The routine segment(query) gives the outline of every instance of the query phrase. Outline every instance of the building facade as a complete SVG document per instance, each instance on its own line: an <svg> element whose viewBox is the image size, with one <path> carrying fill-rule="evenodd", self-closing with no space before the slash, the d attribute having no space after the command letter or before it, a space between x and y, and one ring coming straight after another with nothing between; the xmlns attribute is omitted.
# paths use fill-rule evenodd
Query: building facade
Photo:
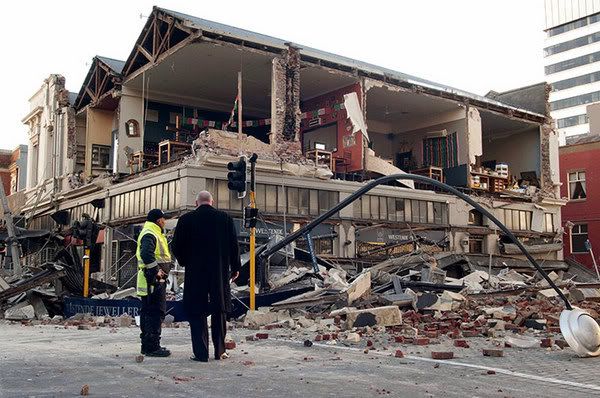
<svg viewBox="0 0 600 398"><path fill-rule="evenodd" d="M65 79L62 75L53 74L46 79L38 90L29 100L30 112L21 120L28 128L28 144L27 181L26 185L28 189L34 189L48 195L54 195L68 187L67 178L77 171L77 149L71 146L75 132L75 119L72 104L74 96L65 89Z"/></svg>
<svg viewBox="0 0 600 398"><path fill-rule="evenodd" d="M0 174L6 195L17 193L26 189L27 167L27 153L28 147L25 145L20 145L13 150L0 150Z"/></svg>
<svg viewBox="0 0 600 398"><path fill-rule="evenodd" d="M544 62L546 79L551 86L550 101L551 115L555 120L563 145L567 136L589 133L588 115L586 108L588 104L600 102L600 0L545 0L546 30L546 38L544 44Z"/></svg>
<svg viewBox="0 0 600 398"><path fill-rule="evenodd" d="M562 238L558 166L558 138L547 111L546 85L535 86L535 99L543 105L530 108L532 87L484 97L369 64L161 8L155 7L126 61L96 56L79 93L70 100L52 106L53 89L67 99L62 80L53 76L32 99L32 111L24 120L31 128L30 159L50 165L51 175L40 175L41 168L30 165L29 186L19 211L24 215L30 228L54 229L50 215L58 210L69 210L74 221L87 212L106 227L102 237L101 278L124 286L132 282L135 271L135 236L148 210L157 206L175 218L194 207L195 194L206 188L214 193L216 207L230 212L236 218L241 242L248 236L241 222L242 207L248 204L227 189L226 164L242 155L258 154L256 203L261 211L259 242L296 230L364 185L366 181L385 175L408 172L430 176L465 190L497 216L527 244L545 248L537 257L560 261L563 251L555 245ZM400 181L389 186L379 186L328 221L312 238L319 254L342 258L354 258L388 250L426 250L501 256L509 254L508 242L489 221L455 198L426 185ZM57 149L56 156L43 157L35 144ZM57 108L67 120L50 119Z"/></svg>
<svg viewBox="0 0 600 398"><path fill-rule="evenodd" d="M570 201L562 208L562 219L566 234L564 242L564 252L566 257L570 257L592 269L594 260L585 243L587 239L591 243L596 259L600 253L600 204L597 199L600 194L600 135L594 134L582 135L567 140L567 145L560 148L560 165L562 185L560 193Z"/></svg>
<svg viewBox="0 0 600 398"><path fill-rule="evenodd" d="M11 184L11 188L10 193L12 194L26 190L27 178L27 172L28 146L24 145L19 145L12 153L11 163L10 168Z"/></svg>

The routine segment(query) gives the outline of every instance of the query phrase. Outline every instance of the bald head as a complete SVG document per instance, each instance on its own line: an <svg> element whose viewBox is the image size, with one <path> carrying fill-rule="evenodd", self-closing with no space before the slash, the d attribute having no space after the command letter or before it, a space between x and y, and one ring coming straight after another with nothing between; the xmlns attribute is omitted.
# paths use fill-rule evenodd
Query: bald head
<svg viewBox="0 0 600 398"><path fill-rule="evenodd" d="M206 205L213 205L213 199L212 194L208 191L202 191L198 193L196 200L196 204L197 206Z"/></svg>

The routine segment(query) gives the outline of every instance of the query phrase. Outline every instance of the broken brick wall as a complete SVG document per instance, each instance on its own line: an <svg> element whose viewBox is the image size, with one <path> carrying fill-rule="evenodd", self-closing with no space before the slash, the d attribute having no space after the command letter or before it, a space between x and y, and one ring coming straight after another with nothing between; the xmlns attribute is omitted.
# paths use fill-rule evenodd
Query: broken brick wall
<svg viewBox="0 0 600 398"><path fill-rule="evenodd" d="M284 123L283 136L284 140L289 141L298 141L300 128L300 57L298 49L290 46L284 53L285 62L286 96L285 119Z"/></svg>
<svg viewBox="0 0 600 398"><path fill-rule="evenodd" d="M75 110L71 107L67 107L65 112L66 116L66 132L67 144L66 157L69 159L75 159L77 151L77 144L76 123L76 119Z"/></svg>
<svg viewBox="0 0 600 398"><path fill-rule="evenodd" d="M542 191L552 197L560 198L560 185L559 162L559 140L558 133L555 128L554 120L550 118L550 110L549 97L551 89L550 85L546 83L544 92L545 98L545 110L544 114L548 117L545 124L541 126L540 131L541 170L541 179Z"/></svg>
<svg viewBox="0 0 600 398"><path fill-rule="evenodd" d="M272 67L272 97L271 130L270 142L281 159L287 161L294 161L302 156L299 139L300 125L300 58L298 49L290 46L282 52L281 57L274 57Z"/></svg>
<svg viewBox="0 0 600 398"><path fill-rule="evenodd" d="M558 168L558 136L551 123L546 123L540 127L541 178L541 189L545 196L560 198L557 185L559 181Z"/></svg>
<svg viewBox="0 0 600 398"><path fill-rule="evenodd" d="M52 75L53 79L54 89L53 98L60 108L68 104L68 90L65 89L65 84L66 78L60 75Z"/></svg>

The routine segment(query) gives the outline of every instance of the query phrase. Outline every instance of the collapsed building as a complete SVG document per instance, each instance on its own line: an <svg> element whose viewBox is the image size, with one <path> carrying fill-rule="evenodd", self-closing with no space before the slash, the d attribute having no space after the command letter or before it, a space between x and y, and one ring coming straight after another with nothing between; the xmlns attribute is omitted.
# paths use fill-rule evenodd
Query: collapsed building
<svg viewBox="0 0 600 398"><path fill-rule="evenodd" d="M558 140L547 106L548 89L545 84L481 96L388 69L155 6L126 61L95 56L79 93L68 93L63 76L52 74L30 100L31 111L22 121L29 126L28 189L10 196L13 213L21 215L22 226L34 230L56 230L53 214L65 209L73 222L87 213L101 225L92 269L95 279L123 288L135 284L135 239L147 212L156 206L172 217L167 226L172 229L178 216L195 208L195 194L206 189L213 193L216 207L235 216L242 245L249 237L241 219L245 202L227 189L226 164L241 155L258 154L256 198L261 217L257 230L258 244L296 230L361 187L365 181L384 175L405 172L425 175L463 189L513 231L538 258L557 265L562 259L562 238L558 166ZM446 252L472 256L487 264L488 255L505 267L508 257L521 258L518 252L489 221L466 204L430 186L401 182L376 188L312 232L312 236L295 242L300 249L308 246L306 240L311 238L318 256L354 266L412 252L417 247L429 253ZM31 266L52 260L57 248L47 244L23 261Z"/></svg>

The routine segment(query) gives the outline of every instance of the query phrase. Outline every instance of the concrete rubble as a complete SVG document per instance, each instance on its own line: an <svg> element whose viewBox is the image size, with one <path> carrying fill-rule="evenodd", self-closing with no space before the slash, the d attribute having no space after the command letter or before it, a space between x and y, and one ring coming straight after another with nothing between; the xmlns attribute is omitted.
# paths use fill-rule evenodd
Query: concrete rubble
<svg viewBox="0 0 600 398"><path fill-rule="evenodd" d="M303 342L307 348L314 343L354 346L367 350L387 350L405 355L407 346L435 348L430 354L433 359L452 359L458 350L472 346L471 338L485 339L494 345L484 349L481 354L494 357L504 355L503 348L561 349L568 347L560 334L559 315L564 306L558 295L534 269L525 262L513 259L496 261L500 266L491 267L489 262L446 253L427 254L418 251L369 263L359 270L318 256L315 264L307 252L297 249L287 252L282 251L272 257L267 279L267 295L260 302L268 304L246 313L243 303L248 299L249 287L232 285L233 302L237 309L230 327L252 330L246 339L248 343L281 336ZM81 313L65 320L49 284L12 297L4 302L2 314L6 320L29 325L47 324L84 331L105 327L114 332L119 328L136 327L136 319L127 313L117 316L95 316ZM573 302L596 317L600 311L600 285L564 269L554 269L549 272L550 277ZM135 300L135 287L121 290L96 291L91 300ZM188 327L187 322L177 322L175 316L168 314L163 327L172 328ZM182 285L178 292L169 292L169 300L181 300ZM228 346L235 348L236 342L228 339ZM241 261L247 266L248 256Z"/></svg>
<svg viewBox="0 0 600 398"><path fill-rule="evenodd" d="M346 316L346 328L351 328L365 326L394 326L402 324L402 317L399 308L396 306L385 306L383 307L379 307L350 311Z"/></svg>
<svg viewBox="0 0 600 398"><path fill-rule="evenodd" d="M4 318L8 320L30 320L35 318L35 313L34 306L30 304L26 301L24 301L8 309L4 313Z"/></svg>
<svg viewBox="0 0 600 398"><path fill-rule="evenodd" d="M559 317L565 304L533 268L524 272L523 267L492 269L492 273L472 265L462 268L462 273L450 272L448 264L442 265L447 269L438 269L431 257L410 253L401 262L392 259L377 263L357 273L339 266L319 267L319 274L314 273L309 264L304 265L307 272L297 272L303 265L294 259L293 265L270 275L270 283L280 291L289 287L280 280L289 281L291 275L299 276L290 285L304 284L308 290L243 315L233 322L234 326L270 331L279 337L331 345L339 344L362 347L367 351L374 349L395 351L397 344L438 347L430 355L435 359L450 359L455 355L452 350L470 347L469 338L485 339L493 343L493 347L483 349L482 355L494 357L504 356L504 348L532 348L563 349L566 345L560 333ZM572 300L595 316L600 312L599 288L564 271L550 272L552 279Z"/></svg>

